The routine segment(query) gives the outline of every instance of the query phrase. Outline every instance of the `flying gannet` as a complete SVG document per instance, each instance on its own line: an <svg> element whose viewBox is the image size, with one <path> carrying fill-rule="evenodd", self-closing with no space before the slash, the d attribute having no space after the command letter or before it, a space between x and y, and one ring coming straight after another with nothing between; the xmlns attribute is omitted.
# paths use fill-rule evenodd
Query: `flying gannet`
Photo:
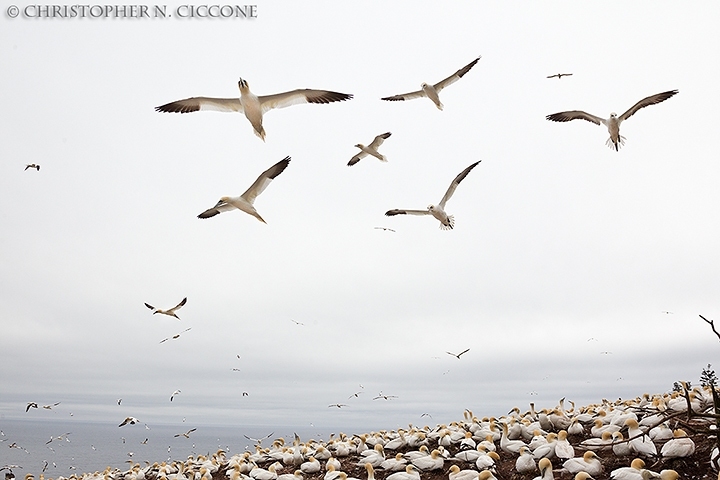
<svg viewBox="0 0 720 480"><path fill-rule="evenodd" d="M158 313L174 317L179 320L181 319L174 312L184 306L187 300L187 296L181 300L179 304L172 308L167 310L158 309L147 303L144 303L147 308L153 310L153 315Z"/></svg>
<svg viewBox="0 0 720 480"><path fill-rule="evenodd" d="M403 214L416 215L431 215L441 222L440 228L445 230L454 228L454 217L446 213L444 209L447 201L451 198L460 182L467 176L472 169L480 163L479 161L472 164L460 173L452 182L441 201L438 205L429 205L427 210L411 210L395 209L387 211L384 215L391 216Z"/></svg>
<svg viewBox="0 0 720 480"><path fill-rule="evenodd" d="M464 354L470 350L470 348L467 349L457 354L447 351L445 352L452 356L456 357L456 358L460 359L460 356Z"/></svg>
<svg viewBox="0 0 720 480"><path fill-rule="evenodd" d="M564 76L571 76L574 74L570 73L557 73L559 74L555 74L547 76L546 78L552 78L556 77L559 79L560 79Z"/></svg>
<svg viewBox="0 0 720 480"><path fill-rule="evenodd" d="M240 98L226 98L192 97L155 107L155 111L162 112L187 113L202 110L212 110L224 112L233 112L244 113L246 117L254 128L254 132L264 141L266 136L262 125L263 115L271 109L282 108L298 104L307 103L324 104L351 99L353 95L324 90L298 89L272 95L257 96L250 91L247 81L240 78L238 85L240 92Z"/></svg>
<svg viewBox="0 0 720 480"><path fill-rule="evenodd" d="M352 157L348 163L348 167L354 165L367 155L371 155L383 162L388 162L385 156L379 153L377 149L381 146L385 139L389 138L391 136L391 132L387 132L376 136L370 144L366 146L362 144L354 145L362 151Z"/></svg>
<svg viewBox="0 0 720 480"><path fill-rule="evenodd" d="M450 76L433 85L425 83L421 83L421 90L398 95L381 98L382 100L391 101L400 101L409 100L422 97L428 97L436 106L439 110L443 110L443 105L440 101L438 93L443 89L457 81L472 69L482 56L478 56L476 59Z"/></svg>
<svg viewBox="0 0 720 480"><path fill-rule="evenodd" d="M256 210L253 205L255 198L264 191L271 181L284 171L292 158L288 156L262 173L248 189L241 196L235 197L222 196L215 206L199 214L197 218L209 218L223 212L238 209L253 216L263 223L266 223Z"/></svg>
<svg viewBox="0 0 720 480"><path fill-rule="evenodd" d="M32 163L34 164L27 164L24 170L31 169L29 168L36 169L38 172L40 169L40 165L36 164Z"/></svg>
<svg viewBox="0 0 720 480"><path fill-rule="evenodd" d="M159 343L163 343L166 341L173 339L178 339L181 334L186 332L190 330L192 328L190 327L184 330L184 331L174 335L172 337L168 337L160 341Z"/></svg>
<svg viewBox="0 0 720 480"><path fill-rule="evenodd" d="M133 425L137 423L139 423L139 421L137 418L133 417L126 417L119 426L120 427L121 427L128 424Z"/></svg>
<svg viewBox="0 0 720 480"><path fill-rule="evenodd" d="M558 122L567 122L576 119L582 119L594 123L598 125L602 124L606 126L610 135L606 143L609 147L619 151L619 149L625 142L625 138L619 134L619 128L621 123L630 117L642 108L652 105L660 103L670 98L679 92L678 90L672 90L650 96L643 99L638 102L629 109L619 116L613 111L608 119L601 118L583 111L576 110L557 113L545 116L547 120Z"/></svg>

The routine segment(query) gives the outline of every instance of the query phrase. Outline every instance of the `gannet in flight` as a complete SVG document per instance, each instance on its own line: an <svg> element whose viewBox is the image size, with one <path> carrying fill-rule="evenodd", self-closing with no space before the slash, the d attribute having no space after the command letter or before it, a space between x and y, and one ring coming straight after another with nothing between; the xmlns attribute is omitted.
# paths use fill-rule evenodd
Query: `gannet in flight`
<svg viewBox="0 0 720 480"><path fill-rule="evenodd" d="M460 356L466 353L471 349L469 348L457 354L448 351L446 353L459 359L460 359Z"/></svg>
<svg viewBox="0 0 720 480"><path fill-rule="evenodd" d="M199 214L197 218L209 218L223 212L238 209L255 217L261 222L266 223L254 208L253 204L256 197L263 192L273 179L283 172L292 158L288 156L262 173L250 187L241 196L235 197L222 196L215 206Z"/></svg>
<svg viewBox="0 0 720 480"><path fill-rule="evenodd" d="M195 431L196 431L196 428L193 428L184 433L176 434L175 433L174 437L178 437L182 436L186 438L189 438L190 434Z"/></svg>
<svg viewBox="0 0 720 480"><path fill-rule="evenodd" d="M444 209L446 203L452 196L459 184L480 161L472 164L460 173L452 182L441 201L438 205L429 205L427 210L407 210L395 209L387 211L384 215L391 216L402 214L417 215L431 215L441 222L440 228L445 230L454 228L454 217L446 213Z"/></svg>
<svg viewBox="0 0 720 480"><path fill-rule="evenodd" d="M630 117L642 108L662 102L677 94L679 90L672 90L650 96L643 99L638 102L620 116L613 111L608 119L601 118L583 111L569 111L557 113L545 116L547 120L559 122L565 122L577 119L582 119L600 125L601 123L607 127L610 136L606 143L609 147L619 151L620 146L624 145L625 138L619 134L619 128L621 123Z"/></svg>
<svg viewBox="0 0 720 480"><path fill-rule="evenodd" d="M272 95L257 96L250 91L248 84L244 79L240 78L238 85L240 92L240 98L225 98L193 97L173 102L156 107L155 110L161 112L187 113L202 110L212 110L224 112L233 112L244 113L253 127L256 134L264 141L266 136L262 125L263 115L271 109L282 108L297 104L308 103L323 104L351 99L353 95L324 90L298 89Z"/></svg>
<svg viewBox="0 0 720 480"><path fill-rule="evenodd" d="M354 145L362 151L352 157L348 164L348 166L354 165L367 155L371 155L379 159L380 161L387 162L387 160L385 156L379 153L377 149L381 146L385 139L389 138L391 136L391 132L386 132L375 137L373 141L368 145L358 144Z"/></svg>
<svg viewBox="0 0 720 480"><path fill-rule="evenodd" d="M174 396L178 395L182 392L180 390L176 390L171 394L170 401L173 401Z"/></svg>
<svg viewBox="0 0 720 480"><path fill-rule="evenodd" d="M166 341L173 339L178 339L181 334L186 332L190 330L192 328L190 327L181 332L172 336L173 337L168 337L160 341L159 343L163 343Z"/></svg>
<svg viewBox="0 0 720 480"><path fill-rule="evenodd" d="M40 165L34 164L35 163L31 164L27 164L24 170L26 170L32 168L37 170L38 172L40 169Z"/></svg>
<svg viewBox="0 0 720 480"><path fill-rule="evenodd" d="M163 314L174 317L180 321L179 317L174 312L184 306L187 300L187 297L184 297L181 302L174 307L170 309L166 310L158 309L147 303L144 303L147 308L153 310L153 315L158 313Z"/></svg>
<svg viewBox="0 0 720 480"><path fill-rule="evenodd" d="M478 56L476 59L450 76L433 85L425 83L421 83L421 90L382 98L382 100L393 101L400 101L409 100L422 97L428 97L436 106L439 110L443 110L443 104L441 103L438 95L441 90L454 83L466 74L479 60L482 56Z"/></svg>
<svg viewBox="0 0 720 480"><path fill-rule="evenodd" d="M119 427L121 427L127 424L133 425L137 423L139 423L139 421L137 418L133 417L126 417L120 425L119 423Z"/></svg>
<svg viewBox="0 0 720 480"><path fill-rule="evenodd" d="M571 76L574 74L570 73L557 73L559 74L550 75L545 78L552 78L556 77L559 79L560 79L564 76Z"/></svg>

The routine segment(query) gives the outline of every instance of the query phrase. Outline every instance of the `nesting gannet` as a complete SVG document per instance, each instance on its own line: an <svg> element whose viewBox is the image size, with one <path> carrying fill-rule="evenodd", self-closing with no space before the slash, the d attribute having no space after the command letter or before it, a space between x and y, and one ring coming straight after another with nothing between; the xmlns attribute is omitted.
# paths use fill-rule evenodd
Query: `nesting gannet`
<svg viewBox="0 0 720 480"><path fill-rule="evenodd" d="M391 136L391 132L387 132L376 136L370 144L366 146L362 144L354 145L362 151L352 157L348 164L348 166L356 165L360 160L368 155L374 156L383 162L388 162L385 156L379 153L377 149L381 146L385 139L389 138Z"/></svg>
<svg viewBox="0 0 720 480"><path fill-rule="evenodd" d="M181 319L176 315L175 311L179 309L184 306L187 300L187 297L185 297L174 307L170 309L166 310L158 309L147 303L144 303L147 308L153 310L153 315L158 313L174 317L179 320Z"/></svg>
<svg viewBox="0 0 720 480"><path fill-rule="evenodd" d="M266 223L253 206L256 197L263 192L273 179L282 173L289 164L291 157L287 156L282 160L263 172L247 190L241 195L237 197L222 196L215 206L199 214L197 218L209 218L223 212L238 209L253 216L263 223Z"/></svg>
<svg viewBox="0 0 720 480"><path fill-rule="evenodd" d="M653 95L642 99L621 115L619 116L613 111L608 119L604 119L580 110L561 112L545 116L546 119L557 122L565 122L577 119L582 119L594 123L598 125L602 124L606 126L610 135L606 144L617 151L619 151L620 146L624 145L625 138L619 134L619 128L621 123L636 113L639 109L665 101L678 93L678 90L672 90Z"/></svg>
<svg viewBox="0 0 720 480"><path fill-rule="evenodd" d="M480 163L479 161L472 164L455 177L442 199L438 205L429 205L427 210L407 210L395 209L387 211L384 215L391 216L402 214L417 215L431 215L441 222L440 228L445 230L454 228L454 217L446 213L444 209L447 201L451 198L460 182L467 176L472 169Z"/></svg>
<svg viewBox="0 0 720 480"><path fill-rule="evenodd" d="M139 421L137 418L133 417L127 417L122 421L123 422L117 426L121 427L128 424L133 425L137 423L139 423Z"/></svg>
<svg viewBox="0 0 720 480"><path fill-rule="evenodd" d="M35 163L31 164L27 164L24 170L31 169L29 168L36 169L38 172L40 169L40 165L34 164Z"/></svg>
<svg viewBox="0 0 720 480"><path fill-rule="evenodd" d="M166 341L179 338L181 334L186 332L190 330L192 328L190 327L181 332L172 336L173 337L168 337L160 341L159 343L163 343Z"/></svg>
<svg viewBox="0 0 720 480"><path fill-rule="evenodd" d="M240 78L238 84L240 92L240 98L222 98L194 97L181 100L155 107L155 111L162 112L187 113L202 110L212 110L224 112L234 112L243 113L250 122L257 136L265 141L265 132L262 125L263 115L271 109L282 108L298 104L307 103L324 104L351 99L353 95L324 90L299 89L272 95L257 96L250 91L248 84L244 79Z"/></svg>
<svg viewBox="0 0 720 480"><path fill-rule="evenodd" d="M448 475L448 480L477 480L479 473L478 471L469 469L465 470L461 470L457 465L452 465L449 470Z"/></svg>
<svg viewBox="0 0 720 480"><path fill-rule="evenodd" d="M420 480L420 474L413 464L408 464L403 471L399 471L391 474L386 477L386 480Z"/></svg>
<svg viewBox="0 0 720 480"><path fill-rule="evenodd" d="M176 390L171 394L170 399L170 401L173 401L174 396L178 395L182 392L180 390Z"/></svg>
<svg viewBox="0 0 720 480"><path fill-rule="evenodd" d="M681 429L674 430L674 437L666 442L661 449L661 456L667 458L675 458L692 456L695 451L695 444L693 440L687 436L686 432Z"/></svg>
<svg viewBox="0 0 720 480"><path fill-rule="evenodd" d="M633 418L629 418L625 420L624 425L628 427L628 435L629 441L628 441L630 448L640 455L645 456L650 456L654 457L657 456L657 448L651 439L640 429L637 421Z"/></svg>
<svg viewBox="0 0 720 480"><path fill-rule="evenodd" d="M563 463L564 468L571 473L575 474L581 471L586 472L591 475L599 475L603 469L602 464L595 453L592 451L586 451L581 458L570 458Z"/></svg>
<svg viewBox="0 0 720 480"><path fill-rule="evenodd" d="M519 455L515 463L515 468L517 472L522 474L534 472L537 470L537 466L532 454L532 453L528 447L520 447Z"/></svg>
<svg viewBox="0 0 720 480"><path fill-rule="evenodd" d="M621 467L616 469L612 471L610 475L610 479L615 480L641 480L642 478L641 473L644 469L645 463L642 459L638 458L634 458L629 467Z"/></svg>
<svg viewBox="0 0 720 480"><path fill-rule="evenodd" d="M191 433L197 430L195 429L197 428L193 428L184 433L175 434L174 437L181 437L181 436L189 439Z"/></svg>
<svg viewBox="0 0 720 480"><path fill-rule="evenodd" d="M457 81L473 68L482 56L478 56L476 59L450 76L433 85L425 83L421 83L421 90L382 98L382 100L391 101L400 101L409 100L422 97L428 97L436 106L439 110L443 110L443 105L440 101L438 93L443 89Z"/></svg>
<svg viewBox="0 0 720 480"><path fill-rule="evenodd" d="M546 458L542 458L538 464L538 468L540 472L540 476L534 478L533 480L553 480L554 478L552 468L552 464L550 460Z"/></svg>
<svg viewBox="0 0 720 480"><path fill-rule="evenodd" d="M457 358L458 359L460 359L460 356L466 353L471 349L469 348L457 354L447 351L445 352L448 354Z"/></svg>
<svg viewBox="0 0 720 480"><path fill-rule="evenodd" d="M564 76L571 76L574 74L570 73L557 73L559 74L555 74L547 76L546 78L552 78L556 77L559 79L560 79Z"/></svg>

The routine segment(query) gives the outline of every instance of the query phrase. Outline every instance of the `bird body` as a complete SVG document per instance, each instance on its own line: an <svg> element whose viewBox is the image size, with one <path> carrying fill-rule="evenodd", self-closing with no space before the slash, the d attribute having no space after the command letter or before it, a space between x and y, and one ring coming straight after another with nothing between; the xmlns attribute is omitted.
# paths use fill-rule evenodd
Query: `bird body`
<svg viewBox="0 0 720 480"><path fill-rule="evenodd" d="M481 57L479 56L467 65L448 77L435 84L421 83L421 90L382 98L382 100L391 101L401 101L424 97L429 98L439 110L443 110L443 105L439 98L439 92L443 89L459 80L461 78L474 67Z"/></svg>
<svg viewBox="0 0 720 480"><path fill-rule="evenodd" d="M378 148L383 144L384 140L391 136L391 132L387 132L376 136L370 144L366 146L362 144L358 144L354 145L362 151L352 157L348 163L348 167L354 165L360 161L363 158L370 155L378 159L383 162L387 162L386 157L378 152Z"/></svg>
<svg viewBox="0 0 720 480"><path fill-rule="evenodd" d="M619 128L621 123L642 108L662 102L677 94L679 90L672 90L653 95L645 98L638 102L629 109L619 116L614 112L606 119L578 110L561 112L545 116L547 120L558 122L565 122L577 119L582 119L598 125L602 124L606 126L610 136L606 144L617 151L625 142L625 138L619 134Z"/></svg>
<svg viewBox="0 0 720 480"><path fill-rule="evenodd" d="M212 217L220 213L236 209L238 209L253 216L263 223L266 223L253 206L256 197L263 192L273 179L280 175L289 164L291 157L288 156L262 173L250 187L241 195L237 197L222 196L215 206L199 214L198 217L203 219Z"/></svg>
<svg viewBox="0 0 720 480"><path fill-rule="evenodd" d="M299 89L272 95L258 96L251 92L247 81L241 78L237 84L240 91L240 98L225 98L193 97L169 103L155 108L159 112L187 113L202 110L212 110L224 112L234 112L243 113L251 124L256 135L265 141L265 133L262 123L264 114L273 109L282 108L297 104L308 103L323 104L352 99L354 95L323 90Z"/></svg>
<svg viewBox="0 0 720 480"><path fill-rule="evenodd" d="M460 182L469 174L472 169L480 163L479 161L472 164L461 172L453 181L438 205L429 205L427 210L416 210L396 209L390 210L385 213L386 216L393 216L402 214L417 215L431 215L440 222L440 228L445 230L454 228L454 217L446 213L444 209L447 201L451 198Z"/></svg>
<svg viewBox="0 0 720 480"><path fill-rule="evenodd" d="M147 303L144 303L146 307L152 310L153 315L158 313L174 317L179 320L181 319L174 313L183 306L184 306L187 300L187 297L185 297L174 307L170 309L166 310L158 309Z"/></svg>

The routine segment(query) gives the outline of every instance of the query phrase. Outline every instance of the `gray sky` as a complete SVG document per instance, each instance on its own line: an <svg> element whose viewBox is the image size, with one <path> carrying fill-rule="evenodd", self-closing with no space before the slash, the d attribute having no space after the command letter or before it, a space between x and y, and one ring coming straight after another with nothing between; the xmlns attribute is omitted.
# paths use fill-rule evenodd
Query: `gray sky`
<svg viewBox="0 0 720 480"><path fill-rule="evenodd" d="M535 2L272 2L257 3L257 19L0 19L1 170L0 289L0 416L22 419L26 402L63 403L54 410L27 413L116 421L133 414L147 422L175 422L185 415L194 422L392 427L419 422L426 411L437 421L456 419L465 407L481 415L497 415L516 405L552 406L562 396L580 403L666 391L677 379L697 380L704 365L718 363L718 342L697 314L717 319L720 276L717 112L720 108L717 29L720 7L716 2ZM328 105L299 105L265 115L266 143L256 137L244 115L204 112L183 115L156 113L153 107L191 96L233 97L241 75L260 96L305 87L353 93L354 100ZM606 147L607 129L580 120L564 124L545 121L548 114L577 108L599 116L621 113L645 96L674 89L681 92L666 102L643 109L621 126L627 145L618 152ZM255 202L267 225L240 211L201 221L195 217L224 195L240 195L265 168L290 155L290 165ZM418 209L439 201L453 178L476 160L482 160L458 188L446 209L457 218L454 231L441 231L433 218L383 215L390 208ZM480 55L482 59L465 77L442 92L443 112L426 99L385 103L379 98L417 89L421 82L436 83ZM351 168L345 166L361 144L388 130L393 134L381 148L389 163L367 158ZM142 302L167 309L188 296L177 319L151 313ZM180 338L160 344L159 340L189 328ZM575 74L560 80L544 78L559 72ZM380 391L397 399L372 401ZM171 405L168 398L175 388L183 391ZM41 171L22 170L29 163L41 164ZM458 360L446 354L471 349Z"/></svg>

